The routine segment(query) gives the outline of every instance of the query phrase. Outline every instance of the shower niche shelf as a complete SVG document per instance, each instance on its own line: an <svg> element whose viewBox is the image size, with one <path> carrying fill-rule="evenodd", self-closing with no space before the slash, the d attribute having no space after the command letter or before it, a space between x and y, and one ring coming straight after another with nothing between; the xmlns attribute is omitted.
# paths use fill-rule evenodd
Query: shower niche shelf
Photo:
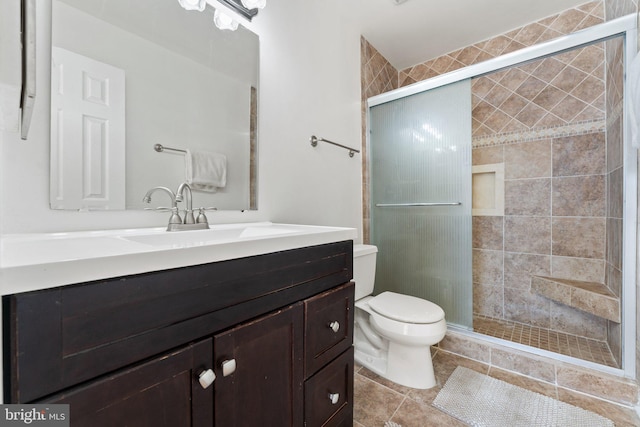
<svg viewBox="0 0 640 427"><path fill-rule="evenodd" d="M494 164L476 165L472 167L472 216L500 216L504 215L504 163L498 163Z"/></svg>
<svg viewBox="0 0 640 427"><path fill-rule="evenodd" d="M617 323L621 323L621 317L620 300L603 283L579 281L566 279L538 276L532 276L531 285L531 290L547 298L560 303L586 312Z"/></svg>

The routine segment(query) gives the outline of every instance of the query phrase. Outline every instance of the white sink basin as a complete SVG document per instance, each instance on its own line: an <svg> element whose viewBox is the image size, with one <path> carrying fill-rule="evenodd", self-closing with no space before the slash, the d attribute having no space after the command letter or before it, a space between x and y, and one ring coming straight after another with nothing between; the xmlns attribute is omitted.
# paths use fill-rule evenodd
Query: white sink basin
<svg viewBox="0 0 640 427"><path fill-rule="evenodd" d="M169 232L163 227L156 228L39 234L22 234L0 236L0 292L4 294L48 288L63 285L220 261L352 239L357 237L356 229L350 228L281 224L261 222L236 224L214 225L207 230L179 231Z"/></svg>
<svg viewBox="0 0 640 427"><path fill-rule="evenodd" d="M129 241L157 247L188 247L212 245L244 240L266 238L304 232L307 227L303 226L277 225L269 223L258 223L242 225L244 224L225 226L214 226L207 230L179 231L174 232L158 231L154 231L146 234L123 236L121 238Z"/></svg>

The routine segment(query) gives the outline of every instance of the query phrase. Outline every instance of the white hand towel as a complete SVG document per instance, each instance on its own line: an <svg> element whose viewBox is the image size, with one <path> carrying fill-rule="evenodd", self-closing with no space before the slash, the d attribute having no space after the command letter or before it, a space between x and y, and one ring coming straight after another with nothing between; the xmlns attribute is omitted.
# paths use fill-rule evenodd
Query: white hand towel
<svg viewBox="0 0 640 427"><path fill-rule="evenodd" d="M186 180L193 190L207 192L217 192L220 188L224 188L226 184L227 161L225 155L211 152L186 150L185 161Z"/></svg>

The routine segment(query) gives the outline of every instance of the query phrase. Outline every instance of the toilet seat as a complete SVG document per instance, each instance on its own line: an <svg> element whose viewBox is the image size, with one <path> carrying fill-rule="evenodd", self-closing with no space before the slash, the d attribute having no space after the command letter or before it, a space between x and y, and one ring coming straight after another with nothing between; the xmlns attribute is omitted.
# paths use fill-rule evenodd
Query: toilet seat
<svg viewBox="0 0 640 427"><path fill-rule="evenodd" d="M386 291L368 300L368 305L375 313L388 319L411 324L429 324L436 323L444 319L445 314L442 308L431 302L420 298Z"/></svg>

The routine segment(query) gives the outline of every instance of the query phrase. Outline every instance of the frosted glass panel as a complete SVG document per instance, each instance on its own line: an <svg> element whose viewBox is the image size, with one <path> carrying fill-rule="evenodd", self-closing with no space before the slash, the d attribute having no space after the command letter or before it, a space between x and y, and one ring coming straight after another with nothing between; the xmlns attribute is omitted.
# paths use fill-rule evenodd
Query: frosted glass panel
<svg viewBox="0 0 640 427"><path fill-rule="evenodd" d="M470 328L472 324L472 282L471 111L471 88L469 79L370 108L370 132L371 242L379 248L375 292L392 291L424 298L441 306L445 310L447 322ZM405 204L432 204L448 204L444 206L406 206ZM404 206L377 206L396 204Z"/></svg>

